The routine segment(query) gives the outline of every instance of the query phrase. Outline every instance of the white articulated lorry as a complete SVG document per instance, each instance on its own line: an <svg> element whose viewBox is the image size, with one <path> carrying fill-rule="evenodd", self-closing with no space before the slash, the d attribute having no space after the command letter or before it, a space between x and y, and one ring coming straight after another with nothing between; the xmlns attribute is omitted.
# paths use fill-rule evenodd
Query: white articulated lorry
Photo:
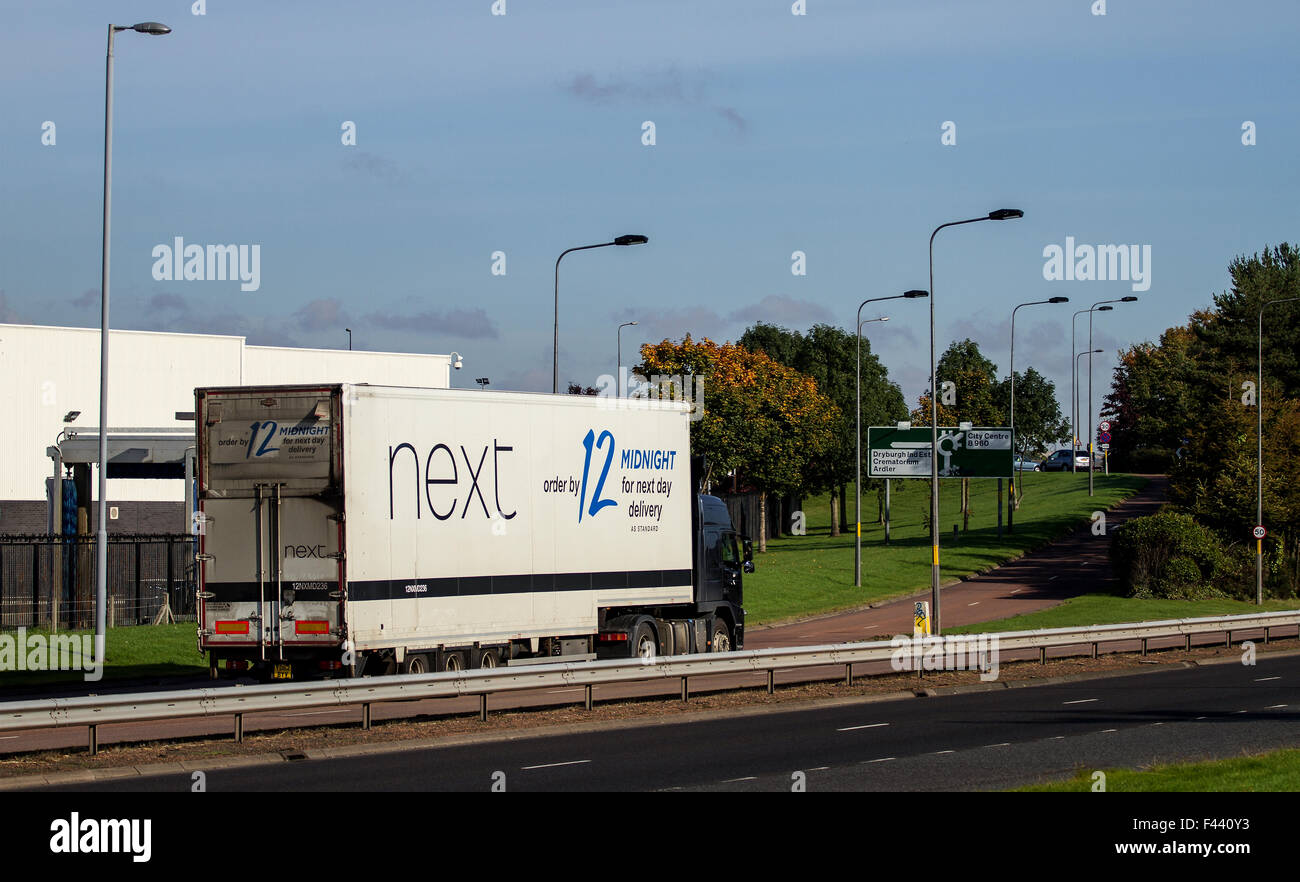
<svg viewBox="0 0 1300 882"><path fill-rule="evenodd" d="M752 572L750 545L736 534L721 500L696 493L689 450L689 416L683 404L567 396L334 384L196 389L199 531L199 643L212 672L254 672L268 679L465 669L551 658L625 657L738 649L743 646L742 572Z"/></svg>

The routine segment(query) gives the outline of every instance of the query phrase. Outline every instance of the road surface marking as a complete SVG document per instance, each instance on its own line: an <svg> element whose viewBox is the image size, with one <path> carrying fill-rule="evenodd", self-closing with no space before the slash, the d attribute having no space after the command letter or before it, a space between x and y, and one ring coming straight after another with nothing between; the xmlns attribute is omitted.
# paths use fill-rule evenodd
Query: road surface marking
<svg viewBox="0 0 1300 882"><path fill-rule="evenodd" d="M1254 682L1263 682L1282 679L1280 676L1272 676L1274 677L1257 678Z"/></svg>
<svg viewBox="0 0 1300 882"><path fill-rule="evenodd" d="M1200 716L1194 719L1197 720L1197 721L1206 719L1206 717L1204 716Z"/></svg>
<svg viewBox="0 0 1300 882"><path fill-rule="evenodd" d="M1064 705L1068 705L1086 703L1095 702L1100 700L1095 698L1076 700L1063 702Z"/></svg>
<svg viewBox="0 0 1300 882"><path fill-rule="evenodd" d="M16 739L20 737L21 736L0 736L0 740L5 740Z"/></svg>
<svg viewBox="0 0 1300 882"><path fill-rule="evenodd" d="M1055 575L1051 577L1050 576L1049 581L1052 581L1058 578L1059 577Z"/></svg>
<svg viewBox="0 0 1300 882"><path fill-rule="evenodd" d="M1001 747L1005 746L1009 746L1012 744L1009 742L1003 742L995 744L987 745L985 746L988 748Z"/></svg>
<svg viewBox="0 0 1300 882"><path fill-rule="evenodd" d="M720 784L734 783L753 780L757 780L757 776L745 776L747 777L742 777L730 779L719 782Z"/></svg>
<svg viewBox="0 0 1300 882"><path fill-rule="evenodd" d="M1114 733L1119 730L1112 728L1110 729L1103 730L1098 734Z"/></svg>
<svg viewBox="0 0 1300 882"><path fill-rule="evenodd" d="M1013 594L1017 593L1023 589L1019 588L1018 588L1013 590L1009 593Z"/></svg>
<svg viewBox="0 0 1300 882"><path fill-rule="evenodd" d="M870 764L884 762L888 761L892 761L896 759L896 757L886 757L884 758L880 758L867 761L864 761L864 764Z"/></svg>
<svg viewBox="0 0 1300 882"><path fill-rule="evenodd" d="M1279 705L1270 706L1264 709L1278 709L1287 707L1287 704L1277 704ZM16 736L8 736L11 737L18 737Z"/></svg>
<svg viewBox="0 0 1300 882"><path fill-rule="evenodd" d="M888 726L890 723L883 723L867 724L856 726L840 728L835 731L841 732L852 731L864 729Z"/></svg>
<svg viewBox="0 0 1300 882"><path fill-rule="evenodd" d="M826 770L830 768L828 767L822 766L824 767L816 767L808 770L811 771L817 771Z"/></svg>
<svg viewBox="0 0 1300 882"><path fill-rule="evenodd" d="M955 750L950 749L948 750L935 751L935 755L950 754L955 753Z"/></svg>
<svg viewBox="0 0 1300 882"><path fill-rule="evenodd" d="M980 603L978 601L974 602L968 603L968 607L971 606L977 605Z"/></svg>
<svg viewBox="0 0 1300 882"><path fill-rule="evenodd" d="M531 770L565 766L590 763L592 760L579 760L577 761L569 761L535 765L521 768L521 770Z"/></svg>

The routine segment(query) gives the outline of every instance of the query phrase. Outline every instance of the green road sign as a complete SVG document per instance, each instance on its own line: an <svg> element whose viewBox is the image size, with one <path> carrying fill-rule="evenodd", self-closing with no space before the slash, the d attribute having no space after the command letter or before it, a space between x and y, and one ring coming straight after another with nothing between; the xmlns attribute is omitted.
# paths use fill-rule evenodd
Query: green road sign
<svg viewBox="0 0 1300 882"><path fill-rule="evenodd" d="M1012 431L1005 427L974 427L968 428L940 427L938 431L939 477L1008 478L1013 476ZM896 427L869 427L867 432L868 460L868 476L874 478L928 478L931 473L931 429L927 427L900 429Z"/></svg>

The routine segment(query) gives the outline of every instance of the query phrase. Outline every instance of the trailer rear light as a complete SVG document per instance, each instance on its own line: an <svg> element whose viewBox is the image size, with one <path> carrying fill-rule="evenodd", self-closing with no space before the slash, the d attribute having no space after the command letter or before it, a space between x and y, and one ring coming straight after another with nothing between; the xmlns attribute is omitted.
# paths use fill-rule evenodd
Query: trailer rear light
<svg viewBox="0 0 1300 882"><path fill-rule="evenodd" d="M244 660L228 659L225 662L225 666L227 670L246 670L250 667L249 662Z"/></svg>
<svg viewBox="0 0 1300 882"><path fill-rule="evenodd" d="M324 620L301 620L295 622L295 634L300 635L326 635L330 633L330 625L328 621Z"/></svg>
<svg viewBox="0 0 1300 882"><path fill-rule="evenodd" d="M598 636L598 642L625 642L629 639L627 632L615 631L613 632L601 632Z"/></svg>
<svg viewBox="0 0 1300 882"><path fill-rule="evenodd" d="M246 635L249 633L249 621L223 621L219 620L215 622L215 634Z"/></svg>
<svg viewBox="0 0 1300 882"><path fill-rule="evenodd" d="M322 670L339 670L343 668L342 662L335 660L321 660L318 667Z"/></svg>

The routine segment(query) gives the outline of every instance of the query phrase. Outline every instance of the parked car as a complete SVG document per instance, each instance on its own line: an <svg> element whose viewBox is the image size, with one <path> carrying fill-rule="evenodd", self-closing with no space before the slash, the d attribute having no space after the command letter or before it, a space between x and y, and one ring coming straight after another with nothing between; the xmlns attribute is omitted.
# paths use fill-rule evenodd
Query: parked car
<svg viewBox="0 0 1300 882"><path fill-rule="evenodd" d="M1063 448L1055 451L1041 464L1041 471L1067 471L1071 469L1072 463L1076 468L1086 470L1089 466L1089 456L1087 451Z"/></svg>
<svg viewBox="0 0 1300 882"><path fill-rule="evenodd" d="M1025 458L1019 455L1015 455L1013 462L1013 470L1018 472L1029 471L1037 472L1042 470L1042 464L1038 461Z"/></svg>

